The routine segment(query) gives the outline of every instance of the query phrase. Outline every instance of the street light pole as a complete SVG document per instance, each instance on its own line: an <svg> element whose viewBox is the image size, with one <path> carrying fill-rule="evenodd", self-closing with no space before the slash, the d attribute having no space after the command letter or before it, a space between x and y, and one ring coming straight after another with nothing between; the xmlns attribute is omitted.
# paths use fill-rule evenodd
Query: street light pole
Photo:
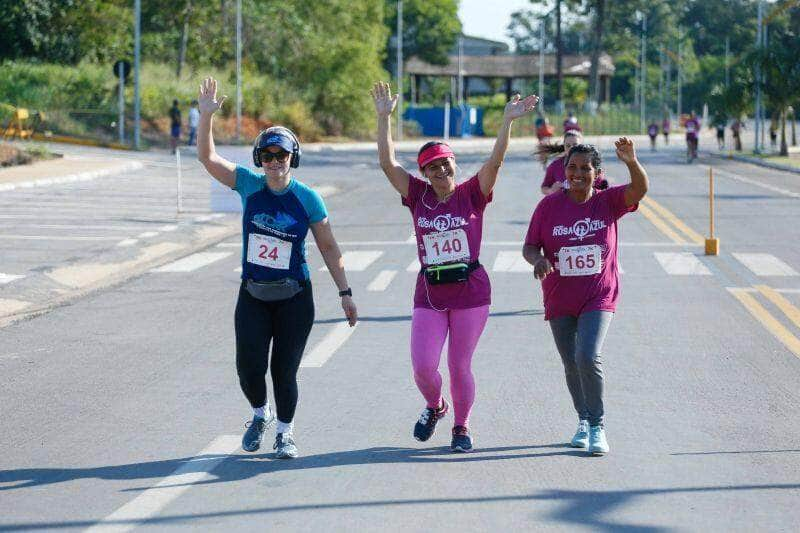
<svg viewBox="0 0 800 533"><path fill-rule="evenodd" d="M759 140L760 141L759 133L761 110L761 81L760 62L757 61L755 67L755 82L756 86L755 97L755 114L754 141L754 154L760 154ZM762 43L762 34L763 2L759 0L757 11L757 23L756 46L759 50Z"/></svg>
<svg viewBox="0 0 800 533"><path fill-rule="evenodd" d="M138 150L140 146L140 54L141 26L141 0L135 0L134 5L134 148Z"/></svg>
<svg viewBox="0 0 800 533"><path fill-rule="evenodd" d="M402 140L403 136L403 129L402 125L403 121L402 115L403 109L403 4L402 0L397 0L397 53L396 57L397 63L397 87L398 101L397 124L397 141Z"/></svg>
<svg viewBox="0 0 800 533"><path fill-rule="evenodd" d="M242 74L241 70L242 64L241 60L242 50L242 9L241 0L237 0L236 7L236 76L237 80L236 85L236 131L235 133L237 141L241 139L242 107Z"/></svg>
<svg viewBox="0 0 800 533"><path fill-rule="evenodd" d="M538 95L540 104L539 105L539 111L543 110L544 94L544 54L545 32L545 27L544 18L540 22L540 31L539 54L539 80Z"/></svg>

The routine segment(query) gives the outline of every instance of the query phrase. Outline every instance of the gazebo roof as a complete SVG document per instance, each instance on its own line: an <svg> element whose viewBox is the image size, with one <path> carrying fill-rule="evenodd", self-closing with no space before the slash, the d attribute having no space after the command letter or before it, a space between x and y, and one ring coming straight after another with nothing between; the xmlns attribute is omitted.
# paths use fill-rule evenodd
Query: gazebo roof
<svg viewBox="0 0 800 533"><path fill-rule="evenodd" d="M539 77L539 54L531 55L462 55L462 76L494 78L528 78ZM405 63L404 71L408 74L435 76L458 76L458 56L449 56L449 63L445 65L435 65L425 62L414 56ZM588 77L590 68L590 55L564 55L562 66L564 76ZM599 56L599 76L605 76L613 75L615 68L610 56L604 53ZM555 55L544 55L544 76L556 76Z"/></svg>

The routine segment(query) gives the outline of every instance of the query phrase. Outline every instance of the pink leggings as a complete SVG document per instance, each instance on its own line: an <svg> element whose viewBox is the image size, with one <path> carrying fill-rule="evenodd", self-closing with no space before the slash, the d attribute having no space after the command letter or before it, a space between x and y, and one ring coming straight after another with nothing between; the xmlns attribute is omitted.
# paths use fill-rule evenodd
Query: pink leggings
<svg viewBox="0 0 800 533"><path fill-rule="evenodd" d="M489 305L466 309L455 309L442 312L424 308L414 308L412 316L411 353L415 381L426 401L428 407L435 408L441 405L441 395L442 379L438 369L444 343L449 331L448 354L448 365L450 377L452 400L456 425L468 426L469 417L475 396L475 381L470 367L473 354L488 318Z"/></svg>

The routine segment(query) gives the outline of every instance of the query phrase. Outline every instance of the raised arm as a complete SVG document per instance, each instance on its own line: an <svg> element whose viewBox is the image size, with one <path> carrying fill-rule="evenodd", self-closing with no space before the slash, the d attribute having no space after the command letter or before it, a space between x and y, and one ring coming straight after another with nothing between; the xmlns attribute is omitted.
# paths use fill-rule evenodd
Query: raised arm
<svg viewBox="0 0 800 533"><path fill-rule="evenodd" d="M478 177L482 192L487 197L492 191L497 179L499 170L502 165L509 144L512 124L514 120L532 111L540 99L534 95L530 95L523 99L517 94L507 103L504 110L503 121L499 130L493 150L489 158L478 173Z"/></svg>
<svg viewBox="0 0 800 533"><path fill-rule="evenodd" d="M630 176L630 182L626 187L624 195L626 207L630 207L636 204L643 199L647 192L649 187L649 180L645 170L639 162L636 156L633 141L626 137L621 137L615 143L617 157L627 166Z"/></svg>
<svg viewBox="0 0 800 533"><path fill-rule="evenodd" d="M378 128L377 139L380 166L391 184L405 199L408 195L409 181L409 173L397 162L391 137L390 126L390 117L397 104L397 95L392 95L389 84L384 82L376 82L371 91L376 111Z"/></svg>
<svg viewBox="0 0 800 533"><path fill-rule="evenodd" d="M221 108L226 96L217 101L217 81L210 77L204 79L200 87L198 102L200 114L200 120L197 132L197 149L198 159L204 166L211 176L228 187L234 188L236 183L235 174L236 164L218 155L215 150L212 131L213 114Z"/></svg>

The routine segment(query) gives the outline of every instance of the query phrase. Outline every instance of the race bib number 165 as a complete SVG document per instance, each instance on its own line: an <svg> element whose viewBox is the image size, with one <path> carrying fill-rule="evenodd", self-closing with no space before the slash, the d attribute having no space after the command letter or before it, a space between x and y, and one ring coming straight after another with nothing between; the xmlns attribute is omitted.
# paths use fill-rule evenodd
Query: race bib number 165
<svg viewBox="0 0 800 533"><path fill-rule="evenodd" d="M586 245L582 246L562 247L559 252L559 271L561 276L584 276L597 274L601 272L602 264L601 247L597 245Z"/></svg>

